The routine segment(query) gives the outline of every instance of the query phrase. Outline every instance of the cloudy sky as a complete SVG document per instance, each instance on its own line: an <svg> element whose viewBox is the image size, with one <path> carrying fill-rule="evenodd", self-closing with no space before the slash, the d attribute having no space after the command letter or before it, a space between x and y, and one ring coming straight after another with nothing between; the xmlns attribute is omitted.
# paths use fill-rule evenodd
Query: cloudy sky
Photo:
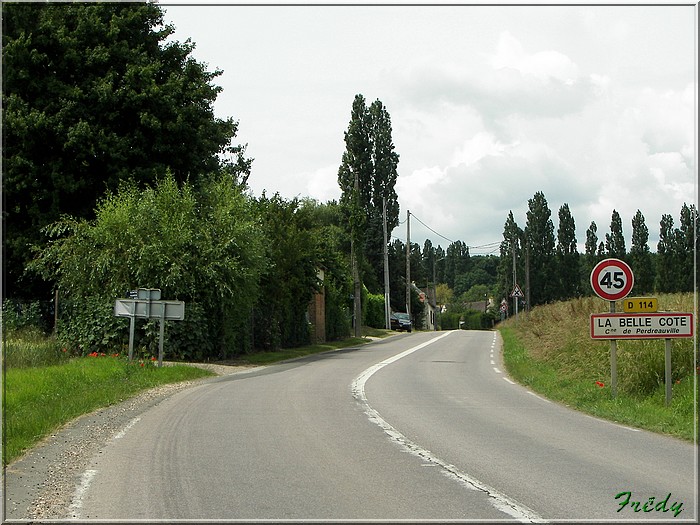
<svg viewBox="0 0 700 525"><path fill-rule="evenodd" d="M315 198L322 202L340 198L337 176L354 96L361 93L369 103L379 98L391 115L394 145L399 158L397 186L402 222L411 211L411 241L422 244L426 238L445 247L457 239L468 244L472 254L497 252L509 210L521 228L525 226L529 199L540 190L548 200L556 233L559 208L567 202L574 218L581 251L590 222L595 220L600 241L609 230L613 209L620 213L629 251L633 216L641 209L650 233L650 248L655 252L661 214L672 214L676 225L682 203L697 204L697 5L589 6L558 5L532 6L307 5L301 6L182 5L161 1L167 22L175 25L175 40L193 39L196 59L225 72L214 81L223 88L215 107L218 117L239 120L238 142L248 144L247 155L255 158L249 182L252 192ZM407 239L405 222L392 232L393 238Z"/></svg>

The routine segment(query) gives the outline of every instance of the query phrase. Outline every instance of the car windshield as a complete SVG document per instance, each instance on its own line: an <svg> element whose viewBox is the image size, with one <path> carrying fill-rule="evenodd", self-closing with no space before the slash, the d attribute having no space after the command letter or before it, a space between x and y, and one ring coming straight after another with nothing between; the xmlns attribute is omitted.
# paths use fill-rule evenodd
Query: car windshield
<svg viewBox="0 0 700 525"><path fill-rule="evenodd" d="M409 320L410 318L408 314L404 313L398 313L394 316L398 319L405 320Z"/></svg>

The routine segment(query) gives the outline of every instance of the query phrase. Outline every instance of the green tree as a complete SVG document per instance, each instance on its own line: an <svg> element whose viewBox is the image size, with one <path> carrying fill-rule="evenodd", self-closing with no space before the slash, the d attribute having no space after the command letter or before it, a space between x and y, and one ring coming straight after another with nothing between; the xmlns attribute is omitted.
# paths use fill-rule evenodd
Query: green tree
<svg viewBox="0 0 700 525"><path fill-rule="evenodd" d="M671 215L667 214L663 214L660 221L659 241L657 245L657 263L655 287L657 292L667 293L676 291L676 275L679 270L677 263L677 239L673 229L673 219Z"/></svg>
<svg viewBox="0 0 700 525"><path fill-rule="evenodd" d="M319 271L339 264L332 254L327 253L329 246L324 243L324 238L317 233L318 225L313 211L314 203L295 199L287 201L276 195L270 198L263 194L256 202L266 240L266 256L269 263L260 280L261 293L254 309L254 347L266 350L297 346L309 343L309 328L307 320L307 308L315 290L319 290L322 284L318 278Z"/></svg>
<svg viewBox="0 0 700 525"><path fill-rule="evenodd" d="M543 192L538 192L528 201L527 224L525 230L526 256L529 261L529 307L545 303L556 298L557 281L555 277L554 258L555 245L553 224L551 218L551 212ZM523 289L527 295L528 290Z"/></svg>
<svg viewBox="0 0 700 525"><path fill-rule="evenodd" d="M524 275L524 267L522 266L523 236L523 231L518 226L514 219L512 211L510 210L504 226L503 235L504 239L501 243L500 248L500 261L498 266L497 295L502 299L508 299L515 285Z"/></svg>
<svg viewBox="0 0 700 525"><path fill-rule="evenodd" d="M575 232L575 222L567 203L561 206L558 214L559 224L557 232L556 261L559 278L559 284L558 297L561 299L578 296L581 292L580 259L577 248L577 242Z"/></svg>
<svg viewBox="0 0 700 525"><path fill-rule="evenodd" d="M679 292L692 292L694 289L694 274L695 256L697 252L697 233L696 229L698 220L698 212L694 205L688 206L685 202L680 210L679 227L675 232L676 240L676 246L679 268L677 290Z"/></svg>
<svg viewBox="0 0 700 525"><path fill-rule="evenodd" d="M632 221L632 242L629 257L631 267L634 273L634 288L633 293L640 295L650 293L654 291L654 272L651 254L648 244L649 233L646 225L644 217L640 210L637 211Z"/></svg>
<svg viewBox="0 0 700 525"><path fill-rule="evenodd" d="M625 260L626 254L625 239L624 239L622 223L619 213L613 209L610 228L610 233L605 235L605 249L608 256L622 260Z"/></svg>
<svg viewBox="0 0 700 525"><path fill-rule="evenodd" d="M361 254L358 249L359 260L366 259L368 270L361 276L366 282L369 290L376 293L383 290L383 218L384 200L386 200L387 220L387 230L390 234L398 224L399 211L398 198L394 188L397 178L398 155L394 150L391 121L388 111L378 99L368 108L362 94L357 94L353 102L350 122L345 137L346 149L343 155L338 174L338 180L342 193L341 202L347 206L355 206L358 217L350 221L356 231L352 236L361 246ZM357 204L351 201L356 190Z"/></svg>
<svg viewBox="0 0 700 525"><path fill-rule="evenodd" d="M585 290L589 293L593 293L590 284L590 275L595 265L603 258L598 255L598 246L597 225L593 220L586 232L585 255L583 258L583 265L581 279L581 290Z"/></svg>
<svg viewBox="0 0 700 525"><path fill-rule="evenodd" d="M231 119L222 120L214 117L213 104L221 89L211 83L222 71L210 72L190 56L195 44L168 41L174 27L164 24L163 10L154 3L40 3L3 3L3 91L2 95L4 224L3 236L6 277L3 282L5 296L41 295L47 288L24 274L30 245L42 242L41 229L65 215L91 220L97 201L108 191L116 191L122 180L133 180L143 187L170 169L175 179L181 181L224 169L244 183L251 164L243 155L244 148L231 145L238 125Z"/></svg>

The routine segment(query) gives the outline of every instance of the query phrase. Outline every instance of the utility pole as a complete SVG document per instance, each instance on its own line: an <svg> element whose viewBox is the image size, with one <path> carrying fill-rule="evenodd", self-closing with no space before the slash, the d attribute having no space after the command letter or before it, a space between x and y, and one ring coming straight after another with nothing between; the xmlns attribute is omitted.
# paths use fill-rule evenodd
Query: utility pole
<svg viewBox="0 0 700 525"><path fill-rule="evenodd" d="M384 289L385 311L385 325L387 330L391 329L390 318L390 294L389 275L388 252L388 242L387 221L386 200L386 196L383 199L383 234L384 246L383 250L384 258Z"/></svg>
<svg viewBox="0 0 700 525"><path fill-rule="evenodd" d="M410 236L410 212L411 211L407 210L407 234L406 257L406 313L411 317L411 290L410 267L410 253L411 249Z"/></svg>
<svg viewBox="0 0 700 525"><path fill-rule="evenodd" d="M512 244L513 262L513 289L514 291L517 284L517 280L516 259L516 247L517 237L514 235L511 244ZM519 298L513 295L514 308L516 323L518 318L518 304Z"/></svg>
<svg viewBox="0 0 700 525"><path fill-rule="evenodd" d="M361 299L362 287L359 272L359 266L357 258L358 247L355 246L357 234L356 230L357 226L353 223L353 231L351 237L351 248L352 270L354 285L354 337L362 338L362 320ZM354 181L353 214L358 213L357 208L359 205L359 174L355 169Z"/></svg>

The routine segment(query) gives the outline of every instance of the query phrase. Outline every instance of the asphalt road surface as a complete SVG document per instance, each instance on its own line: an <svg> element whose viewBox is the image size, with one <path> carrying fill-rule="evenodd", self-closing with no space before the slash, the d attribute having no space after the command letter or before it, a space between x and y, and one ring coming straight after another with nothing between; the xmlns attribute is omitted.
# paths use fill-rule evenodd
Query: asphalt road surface
<svg viewBox="0 0 700 525"><path fill-rule="evenodd" d="M341 350L223 378L182 391L134 419L101 450L80 478L70 509L72 518L119 521L145 520L414 520L542 521L557 520L696 520L696 449L692 444L592 418L543 399L507 379L500 361L500 339L496 332L454 331L403 335L353 349Z"/></svg>

